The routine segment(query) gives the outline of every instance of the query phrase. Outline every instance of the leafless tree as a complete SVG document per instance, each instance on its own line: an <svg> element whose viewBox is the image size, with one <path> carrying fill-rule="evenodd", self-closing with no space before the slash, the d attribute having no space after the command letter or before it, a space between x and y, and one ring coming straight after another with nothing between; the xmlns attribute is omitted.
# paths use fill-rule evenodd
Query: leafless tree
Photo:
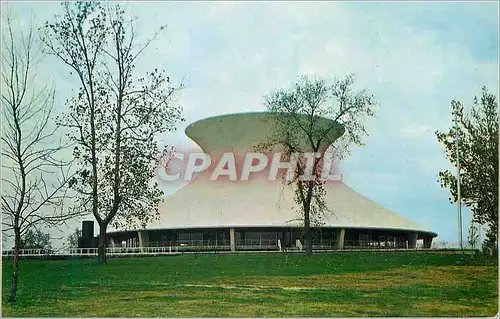
<svg viewBox="0 0 500 319"><path fill-rule="evenodd" d="M82 230L78 228L77 228L69 234L66 239L66 242L64 246L67 248L77 248L78 246L79 240L81 236L82 238Z"/></svg>
<svg viewBox="0 0 500 319"><path fill-rule="evenodd" d="M26 233L40 227L54 227L79 214L74 210L65 210L63 204L68 195L68 185L71 180L71 161L60 159L61 151L67 146L63 141L55 125L51 125L55 93L54 87L36 78L41 57L33 23L25 29L17 30L10 14L4 18L2 56L2 213L2 230L6 235L14 237L13 261L13 275L8 302L15 302L19 277L19 254L22 238Z"/></svg>

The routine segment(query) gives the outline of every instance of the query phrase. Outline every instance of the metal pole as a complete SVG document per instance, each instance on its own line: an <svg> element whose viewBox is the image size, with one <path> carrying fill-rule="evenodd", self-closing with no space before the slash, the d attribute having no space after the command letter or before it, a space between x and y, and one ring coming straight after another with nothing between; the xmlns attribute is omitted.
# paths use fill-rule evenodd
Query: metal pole
<svg viewBox="0 0 500 319"><path fill-rule="evenodd" d="M459 114L455 113L456 136L456 150L457 172L457 192L458 220L458 231L459 247L463 250L462 227L461 201L461 191L460 187L461 183L460 170L459 145L459 132L458 119L458 115Z"/></svg>
<svg viewBox="0 0 500 319"><path fill-rule="evenodd" d="M481 240L481 231L482 227L480 223L478 223L478 243L479 245L482 241Z"/></svg>

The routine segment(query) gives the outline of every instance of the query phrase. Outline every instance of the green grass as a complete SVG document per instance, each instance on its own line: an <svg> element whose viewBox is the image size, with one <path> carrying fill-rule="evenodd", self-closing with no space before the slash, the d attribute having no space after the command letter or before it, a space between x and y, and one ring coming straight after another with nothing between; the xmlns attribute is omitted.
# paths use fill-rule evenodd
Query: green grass
<svg viewBox="0 0 500 319"><path fill-rule="evenodd" d="M10 263L3 261L3 316L48 316L52 317L69 316L129 317L140 316L226 317L231 316L425 316L494 316L498 310L498 266L495 259L454 254L402 253L331 253L311 256L291 255L286 259L284 255L271 254L249 255L190 255L140 258L110 259L107 265L97 265L95 260L68 260L50 261L22 260L20 266L20 281L17 305L6 304L6 294L9 290L11 270Z"/></svg>

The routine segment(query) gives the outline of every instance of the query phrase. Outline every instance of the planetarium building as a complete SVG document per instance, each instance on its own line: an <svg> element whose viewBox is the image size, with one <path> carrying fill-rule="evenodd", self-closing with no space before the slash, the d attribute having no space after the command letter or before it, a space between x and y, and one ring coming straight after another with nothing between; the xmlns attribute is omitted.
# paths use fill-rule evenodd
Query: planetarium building
<svg viewBox="0 0 500 319"><path fill-rule="evenodd" d="M247 180L218 179L214 181L209 178L211 170L207 170L163 201L159 208L160 215L155 221L140 229L120 229L110 231L108 235L109 246L144 247L171 247L178 250L191 251L204 250L227 251L301 249L305 241L302 231L303 222L294 200L294 184L284 183L281 179L271 180L264 174L254 174ZM324 183L326 209L313 224L313 250L369 248L412 249L419 247L430 248L432 240L437 234L385 208L355 191L340 180ZM224 115L201 120L187 127L186 134L211 156L213 166L226 151L236 154L236 166L243 161L238 155L257 151L262 143L269 140L275 129L269 112ZM345 131L341 125L335 125L319 150L323 152ZM323 119L324 123L330 120Z"/></svg>

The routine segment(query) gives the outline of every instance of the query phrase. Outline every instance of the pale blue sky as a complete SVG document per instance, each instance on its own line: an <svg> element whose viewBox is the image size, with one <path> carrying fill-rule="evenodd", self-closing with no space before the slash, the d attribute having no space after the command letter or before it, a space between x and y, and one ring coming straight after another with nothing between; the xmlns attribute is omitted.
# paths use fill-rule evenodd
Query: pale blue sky
<svg viewBox="0 0 500 319"><path fill-rule="evenodd" d="M356 87L369 89L381 103L376 116L367 122L368 136L365 148L353 148L351 156L342 162L343 179L349 186L386 207L438 233L438 241L457 242L456 207L448 202L448 191L439 187L437 172L449 167L442 148L436 141L434 130L444 130L450 125L449 104L455 97L468 106L484 84L498 95L498 3L439 2L385 3L363 2L238 2L137 2L125 4L126 9L138 16L140 36L144 38L162 24L167 24L166 31L160 36L140 62L138 70L146 70L160 66L166 68L174 81L184 81L186 88L179 97L188 123L209 116L233 112L263 110L262 96L273 89L291 84L298 75L342 76L352 72L356 74ZM50 57L43 68L56 83L61 101L70 95L76 83L66 68ZM33 13L37 21L42 22L60 10L59 3L27 3L10 3L13 11L24 21ZM179 132L164 139L175 145L191 145L189 139L183 135L183 127L179 127ZM469 214L465 209L464 238L468 226Z"/></svg>

